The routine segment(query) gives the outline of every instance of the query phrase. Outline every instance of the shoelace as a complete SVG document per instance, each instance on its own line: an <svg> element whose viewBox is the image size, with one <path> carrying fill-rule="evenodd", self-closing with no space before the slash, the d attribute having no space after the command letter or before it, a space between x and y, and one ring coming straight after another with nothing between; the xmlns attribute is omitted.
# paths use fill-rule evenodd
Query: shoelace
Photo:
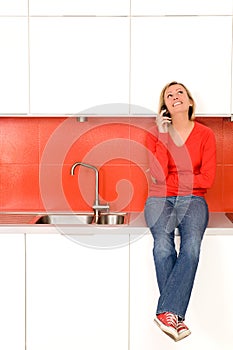
<svg viewBox="0 0 233 350"><path fill-rule="evenodd" d="M188 330L188 328L184 323L183 321L178 321L177 327L177 331L179 332L183 330Z"/></svg>
<svg viewBox="0 0 233 350"><path fill-rule="evenodd" d="M175 328L176 328L178 323L177 322L177 316L171 313L166 313L167 322L173 326Z"/></svg>

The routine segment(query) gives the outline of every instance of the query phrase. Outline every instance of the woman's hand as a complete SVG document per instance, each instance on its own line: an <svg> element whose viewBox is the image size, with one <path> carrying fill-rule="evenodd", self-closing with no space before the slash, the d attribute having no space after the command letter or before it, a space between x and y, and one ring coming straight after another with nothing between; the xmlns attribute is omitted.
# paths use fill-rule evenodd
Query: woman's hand
<svg viewBox="0 0 233 350"><path fill-rule="evenodd" d="M167 110L162 110L160 114L156 117L156 122L158 129L160 133L167 133L168 131L168 127L171 123L171 118L163 114L167 112Z"/></svg>

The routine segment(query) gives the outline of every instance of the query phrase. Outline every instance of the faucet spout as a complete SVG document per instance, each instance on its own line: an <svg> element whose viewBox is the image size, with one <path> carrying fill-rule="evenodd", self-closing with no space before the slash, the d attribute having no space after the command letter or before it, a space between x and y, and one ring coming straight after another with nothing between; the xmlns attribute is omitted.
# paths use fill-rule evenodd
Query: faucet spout
<svg viewBox="0 0 233 350"><path fill-rule="evenodd" d="M93 208L95 215L97 221L97 217L98 218L100 210L109 210L109 205L107 204L100 204L99 197L99 175L98 170L96 167L86 163L81 162L77 162L72 165L70 172L73 177L75 170L75 168L78 166L83 166L92 169L95 173L95 200L92 208Z"/></svg>

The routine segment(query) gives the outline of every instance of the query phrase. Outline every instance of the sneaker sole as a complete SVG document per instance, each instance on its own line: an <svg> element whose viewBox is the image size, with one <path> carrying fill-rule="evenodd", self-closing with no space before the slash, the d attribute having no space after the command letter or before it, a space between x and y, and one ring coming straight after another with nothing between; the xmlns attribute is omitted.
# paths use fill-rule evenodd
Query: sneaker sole
<svg viewBox="0 0 233 350"><path fill-rule="evenodd" d="M181 340L178 335L177 331L171 327L169 327L165 325L156 317L154 320L155 322L164 333L165 333L175 341Z"/></svg>
<svg viewBox="0 0 233 350"><path fill-rule="evenodd" d="M187 330L182 332L179 334L178 332L178 337L177 341L179 341L183 339L191 334L191 331L189 330Z"/></svg>

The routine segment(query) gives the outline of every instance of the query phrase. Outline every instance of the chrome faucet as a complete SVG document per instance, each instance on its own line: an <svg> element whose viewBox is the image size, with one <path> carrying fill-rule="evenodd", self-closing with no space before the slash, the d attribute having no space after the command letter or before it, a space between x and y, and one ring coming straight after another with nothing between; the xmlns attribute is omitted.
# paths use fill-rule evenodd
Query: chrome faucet
<svg viewBox="0 0 233 350"><path fill-rule="evenodd" d="M101 210L105 210L108 211L109 209L109 204L100 204L99 197L99 176L98 169L92 165L81 162L77 162L72 165L71 170L70 172L73 177L75 169L78 166L83 166L92 169L95 173L95 199L94 203L92 207L93 208L96 222L98 221L98 219Z"/></svg>

